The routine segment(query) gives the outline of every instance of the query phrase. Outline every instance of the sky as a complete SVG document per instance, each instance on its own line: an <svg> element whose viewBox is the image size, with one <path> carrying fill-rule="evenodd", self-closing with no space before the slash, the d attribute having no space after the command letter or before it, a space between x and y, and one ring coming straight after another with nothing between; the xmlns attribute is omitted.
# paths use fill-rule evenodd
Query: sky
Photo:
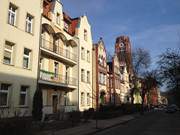
<svg viewBox="0 0 180 135"><path fill-rule="evenodd" d="M123 35L129 36L131 41L132 49L138 48L140 47L145 49L149 51L152 59L152 67L156 66L155 62L157 61L158 56L168 48L175 48L180 47L180 0L60 0L63 4L63 10L71 16L72 18L84 15L87 15L89 21L92 29L92 35L94 44L102 37L105 43L106 48L112 55L114 52L114 46L116 37Z"/></svg>

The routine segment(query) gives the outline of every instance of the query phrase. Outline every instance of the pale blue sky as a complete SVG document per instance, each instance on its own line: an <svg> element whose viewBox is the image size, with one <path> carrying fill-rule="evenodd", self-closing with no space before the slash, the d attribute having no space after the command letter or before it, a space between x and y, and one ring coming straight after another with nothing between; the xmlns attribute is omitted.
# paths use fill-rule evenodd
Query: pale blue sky
<svg viewBox="0 0 180 135"><path fill-rule="evenodd" d="M107 49L112 53L114 52L114 48L115 38L120 35L125 35L129 36L131 40L132 48L142 47L150 51L151 57L152 55L153 67L158 55L162 52L166 50L166 48L175 48L180 46L180 0L62 0L64 11L68 13L71 17L75 17L80 16L86 14L92 27L93 42L98 42L99 37L103 37Z"/></svg>

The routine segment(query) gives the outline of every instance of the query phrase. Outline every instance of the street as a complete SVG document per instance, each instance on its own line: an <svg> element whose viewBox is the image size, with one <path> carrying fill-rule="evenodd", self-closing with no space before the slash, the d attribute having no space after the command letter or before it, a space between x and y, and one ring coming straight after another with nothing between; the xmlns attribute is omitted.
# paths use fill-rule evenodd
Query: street
<svg viewBox="0 0 180 135"><path fill-rule="evenodd" d="M95 134L98 135L180 135L180 112L172 114L168 114L163 112L151 112L153 113L145 114L145 115L131 121L122 125L108 129L98 133Z"/></svg>

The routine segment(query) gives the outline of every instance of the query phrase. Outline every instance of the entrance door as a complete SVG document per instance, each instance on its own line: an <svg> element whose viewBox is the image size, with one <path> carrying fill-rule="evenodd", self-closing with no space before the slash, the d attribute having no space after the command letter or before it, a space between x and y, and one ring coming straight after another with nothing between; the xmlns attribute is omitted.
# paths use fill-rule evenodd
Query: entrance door
<svg viewBox="0 0 180 135"><path fill-rule="evenodd" d="M53 95L52 100L53 98L52 102L53 101L52 105L53 103L53 113L57 113L57 109L58 101L58 96L57 95Z"/></svg>

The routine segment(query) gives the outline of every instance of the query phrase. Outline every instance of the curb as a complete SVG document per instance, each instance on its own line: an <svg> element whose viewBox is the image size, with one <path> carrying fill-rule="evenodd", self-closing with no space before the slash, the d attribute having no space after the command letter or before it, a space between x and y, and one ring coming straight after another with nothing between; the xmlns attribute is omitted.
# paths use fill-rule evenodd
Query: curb
<svg viewBox="0 0 180 135"><path fill-rule="evenodd" d="M130 121L134 120L135 118L136 117L132 118L128 120L115 124L104 128L97 129L97 130L90 133L84 134L85 135L92 135L96 133L102 132L102 131L115 127L119 125L128 123Z"/></svg>

